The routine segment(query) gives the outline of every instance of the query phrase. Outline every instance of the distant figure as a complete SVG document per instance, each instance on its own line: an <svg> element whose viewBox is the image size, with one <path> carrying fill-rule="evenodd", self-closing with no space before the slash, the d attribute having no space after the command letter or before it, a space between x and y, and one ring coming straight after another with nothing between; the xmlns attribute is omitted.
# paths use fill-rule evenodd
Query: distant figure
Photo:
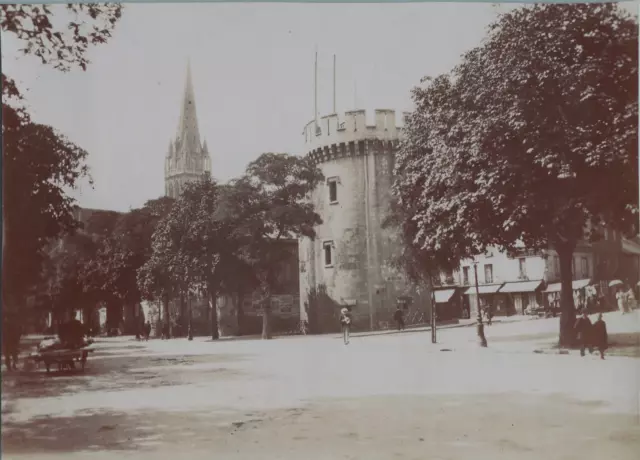
<svg viewBox="0 0 640 460"><path fill-rule="evenodd" d="M2 347L6 366L8 371L17 370L17 365L20 345L20 341L22 333L21 326L17 319L12 317L3 315L2 324Z"/></svg>
<svg viewBox="0 0 640 460"><path fill-rule="evenodd" d="M581 356L585 356L585 349L588 348L591 354L593 350L591 342L591 331L592 325L590 320L585 309L582 314L577 320L574 327L576 331L577 339L580 346L580 350Z"/></svg>
<svg viewBox="0 0 640 460"><path fill-rule="evenodd" d="M342 308L340 318L341 328L342 326L343 337L345 345L348 345L350 340L350 330L352 319L350 311L346 308Z"/></svg>
<svg viewBox="0 0 640 460"><path fill-rule="evenodd" d="M399 305L397 307L394 313L393 317L397 324L397 327L398 331L406 329L405 328L404 317L404 313Z"/></svg>
<svg viewBox="0 0 640 460"><path fill-rule="evenodd" d="M170 326L169 321L165 320L163 323L162 328L162 339L164 340L168 340L170 337Z"/></svg>
<svg viewBox="0 0 640 460"><path fill-rule="evenodd" d="M607 332L606 323L604 322L602 313L599 313L597 321L593 324L592 329L592 342L593 346L597 348L600 354L600 358L604 360L604 353L608 346L608 336Z"/></svg>
<svg viewBox="0 0 640 460"><path fill-rule="evenodd" d="M486 311L487 324L490 325L492 324L493 312L493 306L490 302L486 307L485 311Z"/></svg>
<svg viewBox="0 0 640 460"><path fill-rule="evenodd" d="M619 289L617 293L616 292L616 297L618 308L618 310L623 314L627 313L626 312L626 296L622 289Z"/></svg>
<svg viewBox="0 0 640 460"><path fill-rule="evenodd" d="M149 321L147 321L144 325L144 335L145 341L148 341L149 339L150 334L151 330L151 325Z"/></svg>

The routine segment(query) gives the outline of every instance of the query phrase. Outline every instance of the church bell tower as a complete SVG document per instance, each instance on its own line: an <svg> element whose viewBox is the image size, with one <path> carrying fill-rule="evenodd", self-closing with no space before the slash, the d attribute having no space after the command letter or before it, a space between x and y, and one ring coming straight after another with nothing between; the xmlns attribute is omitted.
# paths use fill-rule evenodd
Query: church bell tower
<svg viewBox="0 0 640 460"><path fill-rule="evenodd" d="M175 138L169 142L169 146L165 161L165 195L172 198L178 198L186 182L192 182L211 175L211 161L206 141L201 142L197 118L195 98L191 74L190 64L188 62L186 81L183 98L180 117Z"/></svg>

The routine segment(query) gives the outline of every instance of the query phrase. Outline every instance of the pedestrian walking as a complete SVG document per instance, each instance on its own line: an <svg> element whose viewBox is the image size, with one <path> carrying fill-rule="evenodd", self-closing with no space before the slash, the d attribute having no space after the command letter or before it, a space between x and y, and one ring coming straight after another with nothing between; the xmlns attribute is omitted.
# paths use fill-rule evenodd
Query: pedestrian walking
<svg viewBox="0 0 640 460"><path fill-rule="evenodd" d="M487 324L490 325L492 324L493 312L493 306L490 302L486 307L486 312Z"/></svg>
<svg viewBox="0 0 640 460"><path fill-rule="evenodd" d="M144 335L145 341L148 341L150 336L151 329L151 325L149 321L145 321L147 322L144 325Z"/></svg>
<svg viewBox="0 0 640 460"><path fill-rule="evenodd" d="M404 313L400 306L397 306L396 310L394 313L393 317L397 324L397 330L400 331L405 329L404 317Z"/></svg>
<svg viewBox="0 0 640 460"><path fill-rule="evenodd" d="M574 327L576 331L576 335L580 349L581 356L585 356L585 349L588 348L590 353L592 353L593 349L591 342L591 334L592 324L587 314L586 310L583 310L582 314L577 320Z"/></svg>
<svg viewBox="0 0 640 460"><path fill-rule="evenodd" d="M597 348L600 354L600 359L605 360L604 355L605 351L608 347L608 337L606 325L602 313L598 313L597 321L592 325L592 342L593 346Z"/></svg>
<svg viewBox="0 0 640 460"><path fill-rule="evenodd" d="M352 319L351 312L346 307L341 309L340 321L342 329L344 342L348 346L350 339L350 331Z"/></svg>

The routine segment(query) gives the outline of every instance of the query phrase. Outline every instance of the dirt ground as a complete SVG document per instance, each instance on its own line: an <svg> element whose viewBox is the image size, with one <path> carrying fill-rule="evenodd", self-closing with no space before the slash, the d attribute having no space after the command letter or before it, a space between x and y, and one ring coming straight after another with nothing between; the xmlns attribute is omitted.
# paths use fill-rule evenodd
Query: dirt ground
<svg viewBox="0 0 640 460"><path fill-rule="evenodd" d="M537 321L530 324L495 325L488 331L490 350L473 349L472 329L440 331L439 344L431 345L429 332L355 338L347 348L335 337L303 337L262 342L153 341L140 343L125 339L101 340L86 372L48 374L32 371L3 375L2 457L9 459L174 459L182 455L192 459L360 459L525 459L636 460L640 451L640 360L614 355L602 362L594 356L535 354L531 351L555 325ZM614 319L611 332L633 336L635 325L615 326Z"/></svg>

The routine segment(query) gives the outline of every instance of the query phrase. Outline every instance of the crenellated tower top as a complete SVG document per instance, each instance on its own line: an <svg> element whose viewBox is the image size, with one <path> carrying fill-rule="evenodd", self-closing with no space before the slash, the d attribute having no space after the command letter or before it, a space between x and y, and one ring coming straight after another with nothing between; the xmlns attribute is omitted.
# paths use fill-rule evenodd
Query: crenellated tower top
<svg viewBox="0 0 640 460"><path fill-rule="evenodd" d="M375 141L384 145L395 146L402 138L403 129L408 112L403 112L401 120L397 120L397 114L395 110L385 109L376 109L373 113L373 119L368 119L366 110L353 110L338 114L329 114L318 119L317 125L315 119L305 126L303 131L305 151L319 161L325 157L342 152L349 155L359 153L357 146L360 142L369 141Z"/></svg>

